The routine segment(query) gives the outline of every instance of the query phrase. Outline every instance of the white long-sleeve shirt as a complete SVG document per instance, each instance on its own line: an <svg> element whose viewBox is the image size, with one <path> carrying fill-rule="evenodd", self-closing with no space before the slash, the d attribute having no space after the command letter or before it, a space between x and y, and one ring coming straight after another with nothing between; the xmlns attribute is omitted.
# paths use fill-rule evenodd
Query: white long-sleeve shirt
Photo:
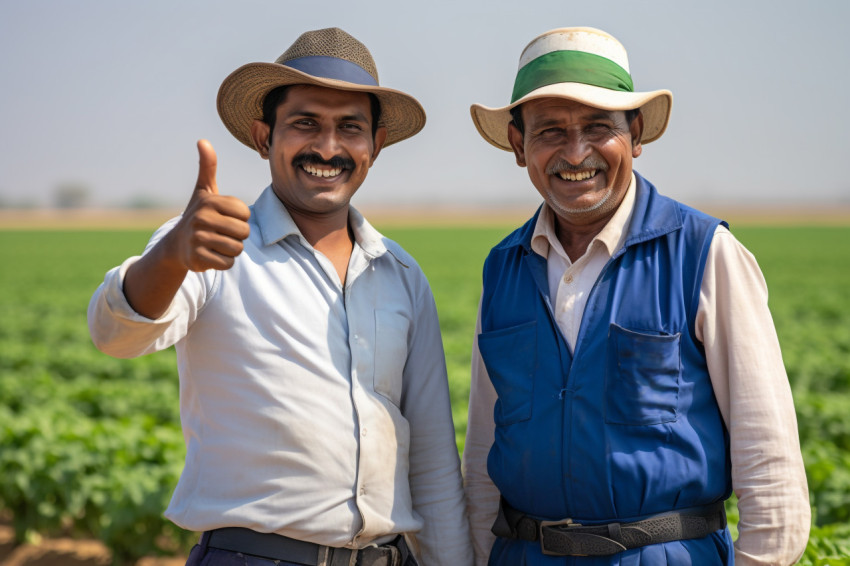
<svg viewBox="0 0 850 566"><path fill-rule="evenodd" d="M811 512L793 402L771 314L768 308L766 283L754 257L723 227L718 227L713 238L706 263L696 321L696 336L704 345L712 387L730 436L733 488L737 496L740 518L735 546L736 564L744 566L794 564L805 549L809 533ZM585 254L572 263L555 235L553 211L544 205L532 238L532 250L547 259L549 287L558 325L573 352L589 292L608 260L623 245L635 199L635 177L616 213L590 244ZM487 474L487 457L494 440L493 408L497 397L479 352L476 339L473 347L470 402L463 462L467 501L477 565L485 565L494 539L490 529L498 511L499 493ZM480 333L480 314L476 336Z"/></svg>
<svg viewBox="0 0 850 566"><path fill-rule="evenodd" d="M165 516L183 528L202 531L223 527L244 527L329 546L358 548L387 541L398 533L416 534L424 564L454 566L472 561L439 322L430 288L419 266L396 244L383 237L353 208L349 217L356 241L343 288L332 262L310 246L269 187L252 207L249 238L231 270L189 273L168 310L156 321L134 313L123 294L123 278L134 257L109 272L92 298L88 313L91 336L99 349L116 357L132 357L176 345L179 370L181 419L187 450L185 466ZM148 249L173 225L173 220L154 234Z"/></svg>

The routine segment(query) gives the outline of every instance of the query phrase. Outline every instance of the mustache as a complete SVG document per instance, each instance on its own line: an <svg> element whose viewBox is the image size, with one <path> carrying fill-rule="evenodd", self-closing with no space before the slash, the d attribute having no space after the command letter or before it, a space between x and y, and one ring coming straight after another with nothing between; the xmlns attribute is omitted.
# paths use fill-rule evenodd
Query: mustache
<svg viewBox="0 0 850 566"><path fill-rule="evenodd" d="M608 164L602 159L595 157L588 157L579 164L575 165L561 159L549 166L546 170L546 174L551 175L562 173L575 173L591 169L596 169L602 171L608 171Z"/></svg>
<svg viewBox="0 0 850 566"><path fill-rule="evenodd" d="M325 166L336 169L337 168L345 170L353 170L356 165L353 159L337 155L328 160L326 160L316 153L306 153L297 155L292 162L293 167L298 167L306 165L310 165Z"/></svg>

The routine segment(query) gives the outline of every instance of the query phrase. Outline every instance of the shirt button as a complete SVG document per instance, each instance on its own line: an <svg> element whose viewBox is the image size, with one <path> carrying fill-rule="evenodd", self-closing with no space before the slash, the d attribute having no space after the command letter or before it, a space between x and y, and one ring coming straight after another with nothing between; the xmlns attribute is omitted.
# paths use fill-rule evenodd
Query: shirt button
<svg viewBox="0 0 850 566"><path fill-rule="evenodd" d="M361 486L359 491L360 495L364 495L366 494L366 490L365 486Z"/></svg>
<svg viewBox="0 0 850 566"><path fill-rule="evenodd" d="M573 281L573 275L571 274L567 275L565 275L564 280L565 283L567 284L571 284Z"/></svg>
<svg viewBox="0 0 850 566"><path fill-rule="evenodd" d="M362 436L364 436L364 438L367 434L367 429L364 427L361 432Z"/></svg>

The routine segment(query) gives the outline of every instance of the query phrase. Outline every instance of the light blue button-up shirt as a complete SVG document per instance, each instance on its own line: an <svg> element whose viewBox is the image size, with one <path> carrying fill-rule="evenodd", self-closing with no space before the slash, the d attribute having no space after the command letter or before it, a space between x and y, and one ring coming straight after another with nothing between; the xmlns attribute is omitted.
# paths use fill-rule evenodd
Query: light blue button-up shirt
<svg viewBox="0 0 850 566"><path fill-rule="evenodd" d="M199 531L234 525L331 546L360 547L392 538L395 533L416 533L425 564L463 564L472 562L441 338L433 297L423 271L401 247L381 235L352 207L349 218L355 239L344 288L331 262L304 239L279 199L268 187L252 207L250 236L231 270L189 273L168 310L156 321L134 313L123 294L123 276L136 257L109 271L90 302L88 317L92 337L99 350L116 357L133 357L176 345L179 369L181 418L187 449L186 463L165 516L183 528ZM176 223L176 218L157 230L148 246L148 250Z"/></svg>

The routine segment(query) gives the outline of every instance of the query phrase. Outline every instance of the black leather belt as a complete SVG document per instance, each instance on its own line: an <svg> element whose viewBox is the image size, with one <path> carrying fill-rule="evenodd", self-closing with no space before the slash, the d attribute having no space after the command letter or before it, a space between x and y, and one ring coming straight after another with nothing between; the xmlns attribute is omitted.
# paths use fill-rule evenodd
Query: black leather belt
<svg viewBox="0 0 850 566"><path fill-rule="evenodd" d="M208 547L257 556L274 560L281 560L311 566L347 566L355 564L359 566L401 566L408 553L401 536L386 545L361 549L354 549L330 547L298 540L272 533L261 533L245 528L228 527L209 531Z"/></svg>
<svg viewBox="0 0 850 566"><path fill-rule="evenodd" d="M726 526L725 507L723 501L704 506L678 510L652 516L638 521L597 525L582 525L569 519L558 521L542 521L528 516L512 508L502 499L499 515L492 529L493 533L501 537L526 540L532 542L539 541L543 554L567 556L603 556L615 554L632 548L684 539L702 538Z"/></svg>

